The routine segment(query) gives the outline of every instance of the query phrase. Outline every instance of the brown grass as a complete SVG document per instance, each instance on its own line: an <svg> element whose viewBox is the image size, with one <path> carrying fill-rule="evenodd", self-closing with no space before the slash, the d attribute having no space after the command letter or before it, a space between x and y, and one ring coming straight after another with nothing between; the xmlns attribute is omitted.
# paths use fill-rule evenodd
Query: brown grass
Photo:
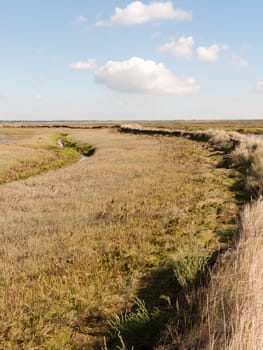
<svg viewBox="0 0 263 350"><path fill-rule="evenodd" d="M182 278L181 285L195 278L194 271L199 272L198 264L193 264L193 270L185 272L181 268L191 252L182 252L189 242L197 242L204 257L221 248L230 245L236 228L235 218L237 210L233 193L228 189L237 181L230 177L233 171L215 167L223 156L211 152L206 145L189 140L163 137L150 137L119 134L112 130L71 130L72 137L79 141L95 144L98 149L94 157L59 170L49 172L29 179L0 185L0 248L0 267L1 271L0 290L0 347L4 349L94 349L106 333L107 321L111 319L113 312L118 312L131 304L132 297L146 292L160 300L156 286L151 290L144 277L151 276L172 262L174 266L180 266L176 274ZM36 140L41 132L49 139L57 130L40 130L33 134ZM172 291L167 297L173 302L175 296ZM33 145L32 139L24 143Z"/></svg>
<svg viewBox="0 0 263 350"><path fill-rule="evenodd" d="M263 140L261 136L247 136L242 138L242 141L235 151L232 156L232 161L233 165L237 167L244 175L244 183L246 191L254 198L260 196L263 192Z"/></svg>
<svg viewBox="0 0 263 350"><path fill-rule="evenodd" d="M207 307L209 326L209 345L206 349L215 350L220 348L228 350L259 350L263 348L263 313L262 306L263 284L263 238L262 234L263 226L263 205L262 198L252 204L246 205L242 214L241 223L240 240L235 249L225 256L217 272L212 277L207 300Z"/></svg>

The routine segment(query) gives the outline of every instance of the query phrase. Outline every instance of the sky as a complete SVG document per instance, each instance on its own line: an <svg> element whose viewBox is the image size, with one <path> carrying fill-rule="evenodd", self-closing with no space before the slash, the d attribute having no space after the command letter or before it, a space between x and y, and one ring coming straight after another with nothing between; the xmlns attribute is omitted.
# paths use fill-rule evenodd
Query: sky
<svg viewBox="0 0 263 350"><path fill-rule="evenodd" d="M137 1L127 0L0 0L0 120L137 120L256 119L263 118L263 47L262 43L263 23L263 0L216 1L206 0L145 0Z"/></svg>

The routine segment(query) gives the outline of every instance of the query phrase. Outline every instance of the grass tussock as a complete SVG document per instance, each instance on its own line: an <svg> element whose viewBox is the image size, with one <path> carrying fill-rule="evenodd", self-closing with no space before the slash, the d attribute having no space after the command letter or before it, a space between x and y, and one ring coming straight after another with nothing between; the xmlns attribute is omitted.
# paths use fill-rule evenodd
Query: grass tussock
<svg viewBox="0 0 263 350"><path fill-rule="evenodd" d="M258 136L245 136L239 146L232 155L232 161L234 166L236 166L243 175L245 188L250 195L255 198L259 197L263 191L263 139Z"/></svg>

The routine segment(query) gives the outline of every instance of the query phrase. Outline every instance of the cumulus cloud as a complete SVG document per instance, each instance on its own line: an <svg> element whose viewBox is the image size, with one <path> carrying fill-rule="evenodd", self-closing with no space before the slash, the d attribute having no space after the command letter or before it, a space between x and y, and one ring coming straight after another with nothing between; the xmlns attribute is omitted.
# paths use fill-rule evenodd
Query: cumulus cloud
<svg viewBox="0 0 263 350"><path fill-rule="evenodd" d="M111 26L118 25L129 26L133 25L140 24L153 20L164 19L187 20L192 18L191 12L186 11L179 9L174 9L172 1L163 2L161 1L155 1L148 5L143 3L140 1L133 1L126 7L122 9L122 8L117 7L113 16L109 20L103 21L97 21L96 26Z"/></svg>
<svg viewBox="0 0 263 350"><path fill-rule="evenodd" d="M159 63L149 60L145 60L139 57L133 57L125 61L109 61L98 69L95 75L96 82L103 84L109 88L120 91L129 92L144 92L151 93L174 94L191 94L201 89L193 77L176 77L171 71L167 69L163 63Z"/></svg>
<svg viewBox="0 0 263 350"><path fill-rule="evenodd" d="M97 66L96 60L94 59L90 59L86 61L77 61L70 64L70 68L74 70L91 70L96 68Z"/></svg>
<svg viewBox="0 0 263 350"><path fill-rule="evenodd" d="M263 92L263 81L258 81L256 85L256 91L259 92Z"/></svg>
<svg viewBox="0 0 263 350"><path fill-rule="evenodd" d="M172 40L169 42L159 47L159 51L164 52L166 52L176 57L190 59L192 56L192 51L194 43L194 40L192 36L185 37L183 36L176 41L177 40Z"/></svg>
<svg viewBox="0 0 263 350"><path fill-rule="evenodd" d="M244 59L241 57L237 55L232 55L230 62L230 64L236 67L240 68L244 68L248 67L248 62Z"/></svg>
<svg viewBox="0 0 263 350"><path fill-rule="evenodd" d="M209 47L205 47L201 46L197 48L197 56L199 60L206 61L217 61L219 58L219 46L217 45L213 45Z"/></svg>
<svg viewBox="0 0 263 350"><path fill-rule="evenodd" d="M214 62L219 60L219 55L220 51L225 51L229 49L229 46L227 45L222 45L222 46L215 44L212 45L208 47L203 46L199 46L196 50L197 56L198 59L202 61Z"/></svg>

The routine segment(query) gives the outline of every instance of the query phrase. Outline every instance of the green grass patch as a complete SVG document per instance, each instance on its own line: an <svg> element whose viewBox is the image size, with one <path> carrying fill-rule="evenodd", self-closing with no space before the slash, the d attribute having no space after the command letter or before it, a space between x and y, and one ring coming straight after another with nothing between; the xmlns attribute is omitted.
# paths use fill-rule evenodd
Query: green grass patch
<svg viewBox="0 0 263 350"><path fill-rule="evenodd" d="M87 143L79 142L73 140L70 134L62 134L57 137L57 140L61 140L62 143L65 148L70 148L75 150L84 156L90 156L94 154L95 150L95 146L92 145Z"/></svg>

